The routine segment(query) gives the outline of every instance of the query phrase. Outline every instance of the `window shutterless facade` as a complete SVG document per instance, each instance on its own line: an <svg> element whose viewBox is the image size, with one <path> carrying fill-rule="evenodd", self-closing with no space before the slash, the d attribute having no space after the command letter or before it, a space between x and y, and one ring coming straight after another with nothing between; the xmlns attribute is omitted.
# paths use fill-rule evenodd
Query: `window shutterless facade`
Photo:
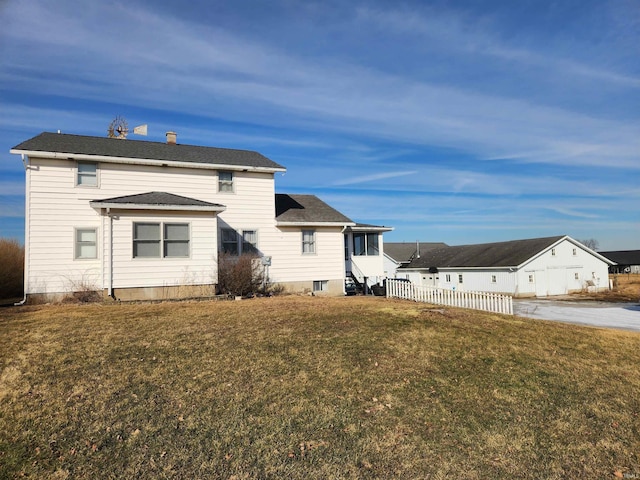
<svg viewBox="0 0 640 480"><path fill-rule="evenodd" d="M314 230L302 230L302 254L316 254L316 236Z"/></svg>
<svg viewBox="0 0 640 480"><path fill-rule="evenodd" d="M239 255L238 239L238 235L236 231L232 229L221 229L222 245L222 252L232 255Z"/></svg>
<svg viewBox="0 0 640 480"><path fill-rule="evenodd" d="M234 173L230 171L219 171L218 174L218 192L233 193L234 191Z"/></svg>
<svg viewBox="0 0 640 480"><path fill-rule="evenodd" d="M77 162L76 179L76 185L86 187L98 187L98 164L93 162Z"/></svg>
<svg viewBox="0 0 640 480"><path fill-rule="evenodd" d="M75 259L97 259L97 229L93 228L77 228L75 231L75 242L74 255Z"/></svg>
<svg viewBox="0 0 640 480"><path fill-rule="evenodd" d="M190 254L190 235L188 223L161 223L135 222L133 225L133 258L187 258Z"/></svg>

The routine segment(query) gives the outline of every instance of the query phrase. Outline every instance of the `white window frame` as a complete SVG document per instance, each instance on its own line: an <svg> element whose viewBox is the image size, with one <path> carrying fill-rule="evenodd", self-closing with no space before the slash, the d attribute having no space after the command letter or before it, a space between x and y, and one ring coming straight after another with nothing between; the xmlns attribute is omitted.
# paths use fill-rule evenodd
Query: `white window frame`
<svg viewBox="0 0 640 480"><path fill-rule="evenodd" d="M132 223L132 259L183 259L191 257L191 226L189 222L164 222L141 221ZM158 226L158 230L159 234L157 239L142 239L136 238L136 225L151 225ZM167 226L186 226L187 230L187 239L173 239L167 238ZM158 245L158 255L141 255L136 252L136 244L144 243L153 243ZM187 255L169 255L167 245L170 243L186 243L187 247Z"/></svg>
<svg viewBox="0 0 640 480"><path fill-rule="evenodd" d="M445 278L446 283L451 283L451 274L447 274L446 273Z"/></svg>
<svg viewBox="0 0 640 480"><path fill-rule="evenodd" d="M529 274L528 277L529 283L534 283L535 281L535 279L534 274Z"/></svg>
<svg viewBox="0 0 640 480"><path fill-rule="evenodd" d="M218 171L218 193L225 193L230 194L235 193L235 175L233 171ZM222 179L223 175L228 176L231 178L226 178Z"/></svg>
<svg viewBox="0 0 640 480"><path fill-rule="evenodd" d="M74 230L74 260L92 260L98 258L98 229L94 227L75 227ZM82 244L89 246L93 245L95 252L94 256L80 256L80 252ZM82 232L93 232L94 236L94 242L79 240L79 234Z"/></svg>
<svg viewBox="0 0 640 480"><path fill-rule="evenodd" d="M162 250L163 258L190 258L191 250L191 237L190 224L186 222L163 222L162 227ZM187 239L179 239L167 238L167 226L173 226L186 227ZM186 248L187 252L186 255L168 255L168 244L186 244Z"/></svg>
<svg viewBox="0 0 640 480"><path fill-rule="evenodd" d="M491 283L497 283L497 276L495 275L491 275Z"/></svg>
<svg viewBox="0 0 640 480"><path fill-rule="evenodd" d="M572 252L573 254L573 256L577 256L577 248L573 248Z"/></svg>
<svg viewBox="0 0 640 480"><path fill-rule="evenodd" d="M98 162L82 161L77 161L75 171L75 186L83 188L99 188L100 180L100 176L99 174L100 170ZM95 172L80 172L81 165L89 166L90 165L95 167ZM80 180L83 178L95 178L95 183L84 183Z"/></svg>
<svg viewBox="0 0 640 480"><path fill-rule="evenodd" d="M556 249L554 248L551 249L551 254L552 256L556 256Z"/></svg>
<svg viewBox="0 0 640 480"><path fill-rule="evenodd" d="M313 292L324 292L328 291L328 280L314 280L313 283Z"/></svg>
<svg viewBox="0 0 640 480"><path fill-rule="evenodd" d="M575 272L574 277L575 280L580 280L580 277L578 272Z"/></svg>
<svg viewBox="0 0 640 480"><path fill-rule="evenodd" d="M458 274L458 284L463 284L463 274Z"/></svg>
<svg viewBox="0 0 640 480"><path fill-rule="evenodd" d="M313 230L306 229L301 231L301 246L303 255L315 255L317 251L316 246L316 232L317 231ZM310 237L310 240L305 237Z"/></svg>

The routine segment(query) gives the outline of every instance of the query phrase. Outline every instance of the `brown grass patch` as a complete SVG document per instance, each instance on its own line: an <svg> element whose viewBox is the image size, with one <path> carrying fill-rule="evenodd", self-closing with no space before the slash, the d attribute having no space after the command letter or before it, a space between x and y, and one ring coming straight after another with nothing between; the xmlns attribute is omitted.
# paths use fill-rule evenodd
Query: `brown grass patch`
<svg viewBox="0 0 640 480"><path fill-rule="evenodd" d="M15 308L0 310L0 478L413 478L607 478L617 472L640 474L640 335L374 298L278 297L236 302L194 302L130 305L58 305Z"/></svg>

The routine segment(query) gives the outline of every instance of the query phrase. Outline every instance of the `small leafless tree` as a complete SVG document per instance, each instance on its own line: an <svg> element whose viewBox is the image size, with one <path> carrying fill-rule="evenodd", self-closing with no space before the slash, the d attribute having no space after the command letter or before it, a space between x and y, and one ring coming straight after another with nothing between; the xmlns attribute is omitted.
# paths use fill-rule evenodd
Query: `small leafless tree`
<svg viewBox="0 0 640 480"><path fill-rule="evenodd" d="M596 251L599 247L599 241L593 238L589 238L589 239L578 240L579 242L588 248L594 251Z"/></svg>

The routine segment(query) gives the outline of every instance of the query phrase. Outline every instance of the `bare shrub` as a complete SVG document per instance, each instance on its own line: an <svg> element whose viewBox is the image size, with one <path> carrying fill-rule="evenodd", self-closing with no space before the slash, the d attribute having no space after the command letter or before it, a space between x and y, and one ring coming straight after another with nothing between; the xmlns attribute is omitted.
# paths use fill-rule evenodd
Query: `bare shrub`
<svg viewBox="0 0 640 480"><path fill-rule="evenodd" d="M0 298L5 298L3 299L22 297L23 293L24 263L24 248L17 240L0 238Z"/></svg>
<svg viewBox="0 0 640 480"><path fill-rule="evenodd" d="M239 256L235 256L227 253L223 253L219 255L218 264L218 288L220 293L238 296L247 296L264 292L264 287L268 284L264 269L258 256L253 254L244 254Z"/></svg>

